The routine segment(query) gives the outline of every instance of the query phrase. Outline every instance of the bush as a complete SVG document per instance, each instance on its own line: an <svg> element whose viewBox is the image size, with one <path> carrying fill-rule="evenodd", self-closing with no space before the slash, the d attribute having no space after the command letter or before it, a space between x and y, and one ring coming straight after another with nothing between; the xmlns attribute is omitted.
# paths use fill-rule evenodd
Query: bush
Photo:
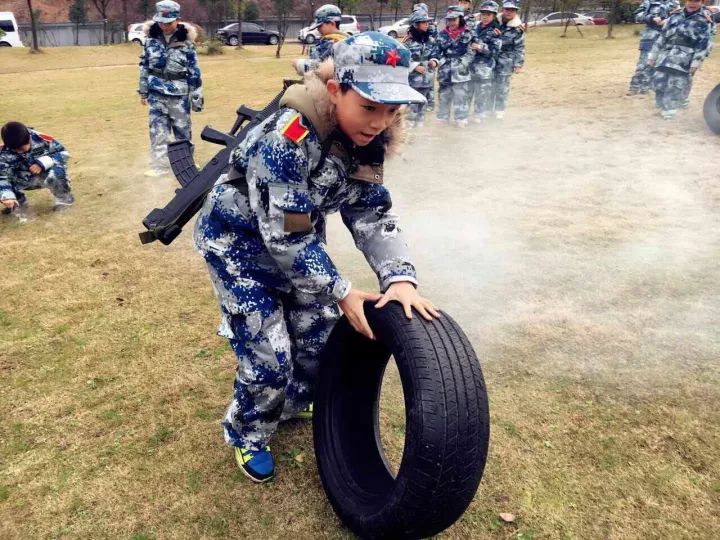
<svg viewBox="0 0 720 540"><path fill-rule="evenodd" d="M211 56L214 55L219 55L224 53L224 45L223 41L214 38L206 40L199 52L203 54Z"/></svg>

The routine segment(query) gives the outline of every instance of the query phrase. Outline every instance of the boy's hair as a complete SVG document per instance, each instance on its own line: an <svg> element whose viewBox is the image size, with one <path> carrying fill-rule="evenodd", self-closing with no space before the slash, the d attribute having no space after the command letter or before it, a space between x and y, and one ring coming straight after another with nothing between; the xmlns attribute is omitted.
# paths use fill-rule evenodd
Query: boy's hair
<svg viewBox="0 0 720 540"><path fill-rule="evenodd" d="M7 147L12 150L17 149L29 143L30 141L30 133L27 127L22 122L12 121L5 124L0 130L0 136Z"/></svg>

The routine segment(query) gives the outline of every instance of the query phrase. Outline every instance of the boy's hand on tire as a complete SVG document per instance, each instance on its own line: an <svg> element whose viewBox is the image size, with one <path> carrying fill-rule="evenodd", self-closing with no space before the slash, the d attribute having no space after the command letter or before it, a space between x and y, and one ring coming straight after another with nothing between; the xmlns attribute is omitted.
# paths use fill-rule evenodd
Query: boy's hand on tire
<svg viewBox="0 0 720 540"><path fill-rule="evenodd" d="M390 286L375 307L380 309L392 300L398 301L402 305L407 318L412 320L412 308L415 308L427 321L440 317L440 313L437 307L428 300L420 296L412 283L408 282L397 282L390 285Z"/></svg>
<svg viewBox="0 0 720 540"><path fill-rule="evenodd" d="M377 293L369 293L356 289L351 289L347 296L339 302L339 306L348 319L351 325L356 331L372 340L376 339L365 316L363 306L365 300L377 300L381 299L381 295Z"/></svg>

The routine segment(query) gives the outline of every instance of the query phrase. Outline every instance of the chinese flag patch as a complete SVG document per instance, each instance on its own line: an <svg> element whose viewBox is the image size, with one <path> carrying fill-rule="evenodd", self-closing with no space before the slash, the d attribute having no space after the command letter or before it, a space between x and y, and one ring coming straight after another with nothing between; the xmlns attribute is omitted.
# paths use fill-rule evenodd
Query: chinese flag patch
<svg viewBox="0 0 720 540"><path fill-rule="evenodd" d="M40 132L37 132L40 137L45 141L47 142L51 142L55 139L51 136Z"/></svg>
<svg viewBox="0 0 720 540"><path fill-rule="evenodd" d="M282 130L282 134L287 138L295 143L299 143L308 135L309 129L303 125L300 113L297 113Z"/></svg>

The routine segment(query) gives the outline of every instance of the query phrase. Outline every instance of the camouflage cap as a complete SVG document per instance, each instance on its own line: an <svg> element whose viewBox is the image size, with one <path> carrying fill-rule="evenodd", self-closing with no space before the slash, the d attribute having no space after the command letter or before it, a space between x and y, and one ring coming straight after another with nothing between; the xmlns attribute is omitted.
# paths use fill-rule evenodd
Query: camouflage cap
<svg viewBox="0 0 720 540"><path fill-rule="evenodd" d="M417 3L413 5L413 11L421 10L427 12L425 13L429 13L429 10L427 4L423 3Z"/></svg>
<svg viewBox="0 0 720 540"><path fill-rule="evenodd" d="M479 7L479 11L482 12L486 11L489 12L498 13L499 9L498 3L492 0L484 0Z"/></svg>
<svg viewBox="0 0 720 540"><path fill-rule="evenodd" d="M409 24L415 24L423 22L429 22L430 18L427 12L423 10L420 9L413 11L409 18Z"/></svg>
<svg viewBox="0 0 720 540"><path fill-rule="evenodd" d="M171 0L163 0L156 3L156 12L152 19L155 21L161 23L171 23L180 17L180 12L181 8L179 4Z"/></svg>
<svg viewBox="0 0 720 540"><path fill-rule="evenodd" d="M342 12L338 6L331 4L325 4L317 9L314 14L314 24L310 26L310 30L313 30L317 28L322 24L328 22L340 22L342 18Z"/></svg>
<svg viewBox="0 0 720 540"><path fill-rule="evenodd" d="M460 18L464 18L465 13L464 8L454 5L448 7L446 14L444 18L447 19Z"/></svg>
<svg viewBox="0 0 720 540"><path fill-rule="evenodd" d="M519 2L518 0L504 0L502 6L503 8L510 9L514 9L518 10L520 9Z"/></svg>
<svg viewBox="0 0 720 540"><path fill-rule="evenodd" d="M411 53L407 48L394 39L379 32L363 32L349 37L335 44L333 50L335 70L335 78L338 82L348 84L361 96L373 102L391 104L426 103L425 97L410 87L408 81Z"/></svg>

